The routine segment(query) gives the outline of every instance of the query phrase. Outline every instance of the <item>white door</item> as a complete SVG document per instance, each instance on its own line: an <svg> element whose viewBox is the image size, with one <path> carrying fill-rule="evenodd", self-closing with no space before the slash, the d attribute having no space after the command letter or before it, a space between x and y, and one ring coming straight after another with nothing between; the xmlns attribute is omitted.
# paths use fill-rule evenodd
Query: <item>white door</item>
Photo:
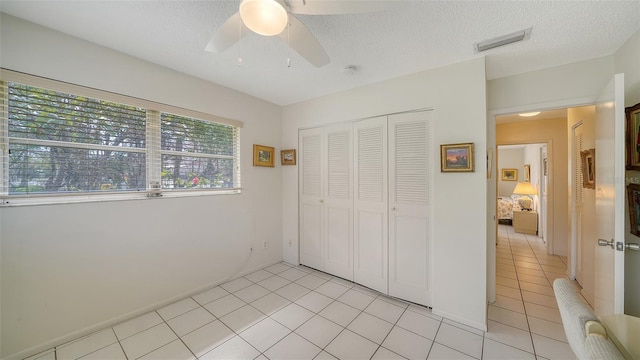
<svg viewBox="0 0 640 360"><path fill-rule="evenodd" d="M354 281L368 287L384 293L388 293L388 248L387 183L387 116L359 121L354 124L354 272Z"/></svg>
<svg viewBox="0 0 640 360"><path fill-rule="evenodd" d="M624 136L625 131L624 112L624 74L616 74L601 94L596 104L596 172L595 176L596 192L596 225L598 240L595 257L595 311L597 315L620 314L624 313L624 239L625 235L624 208L625 174Z"/></svg>
<svg viewBox="0 0 640 360"><path fill-rule="evenodd" d="M326 177L326 184L323 197L324 207L323 216L324 220L325 254L324 268L327 272L352 281L353 277L353 190L353 178L352 123L324 127L325 137L324 145Z"/></svg>
<svg viewBox="0 0 640 360"><path fill-rule="evenodd" d="M299 173L300 201L299 216L300 232L299 249L300 263L319 270L325 270L323 262L323 214L322 181L323 177L322 160L322 129L309 129L299 131Z"/></svg>
<svg viewBox="0 0 640 360"><path fill-rule="evenodd" d="M430 147L428 127L431 112L417 112L389 116L389 257L389 294L430 307L431 299L429 275L430 264L429 193L430 169L436 166L430 163L429 151Z"/></svg>

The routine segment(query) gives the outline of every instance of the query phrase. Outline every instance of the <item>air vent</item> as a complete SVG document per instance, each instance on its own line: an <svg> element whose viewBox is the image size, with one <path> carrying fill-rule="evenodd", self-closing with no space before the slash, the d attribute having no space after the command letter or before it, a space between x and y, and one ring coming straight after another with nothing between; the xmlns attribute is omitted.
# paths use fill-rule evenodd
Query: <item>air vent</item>
<svg viewBox="0 0 640 360"><path fill-rule="evenodd" d="M528 40L530 36L532 28L530 28L523 30L519 31L506 35L483 41L474 44L474 51L477 53L485 51L513 43L521 41Z"/></svg>

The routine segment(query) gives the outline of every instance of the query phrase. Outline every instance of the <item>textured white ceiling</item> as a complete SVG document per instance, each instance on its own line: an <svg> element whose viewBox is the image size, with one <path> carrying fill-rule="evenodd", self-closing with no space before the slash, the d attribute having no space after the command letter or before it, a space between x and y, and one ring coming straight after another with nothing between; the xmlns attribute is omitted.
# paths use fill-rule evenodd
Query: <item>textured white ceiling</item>
<svg viewBox="0 0 640 360"><path fill-rule="evenodd" d="M230 16L236 12L240 1L77 1L14 1L0 0L0 11L122 52L185 73L282 105L294 103L332 93L481 56L473 52L473 43L533 26L530 40L485 52L487 59L487 77L491 79L612 54L640 27L640 0L624 1L396 1L393 10L375 13L317 16L297 15L324 47L331 59L331 63L321 68L315 68L292 51L292 68L287 68L288 45L278 37L263 37L252 33L222 54L206 53L204 49L215 30ZM353 75L344 75L343 67L354 64L358 69ZM237 59L240 53L244 64L238 68Z"/></svg>

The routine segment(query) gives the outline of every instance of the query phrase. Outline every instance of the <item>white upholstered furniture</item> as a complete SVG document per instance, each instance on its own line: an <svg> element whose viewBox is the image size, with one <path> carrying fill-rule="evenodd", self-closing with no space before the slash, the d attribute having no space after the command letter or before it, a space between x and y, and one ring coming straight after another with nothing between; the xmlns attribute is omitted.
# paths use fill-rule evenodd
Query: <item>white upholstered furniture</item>
<svg viewBox="0 0 640 360"><path fill-rule="evenodd" d="M598 319L589 306L580 300L573 286L569 280L564 278L559 278L554 281L553 286L567 339L571 348L579 360L598 359L616 360L624 358L612 341L608 337L605 329L600 323Z"/></svg>

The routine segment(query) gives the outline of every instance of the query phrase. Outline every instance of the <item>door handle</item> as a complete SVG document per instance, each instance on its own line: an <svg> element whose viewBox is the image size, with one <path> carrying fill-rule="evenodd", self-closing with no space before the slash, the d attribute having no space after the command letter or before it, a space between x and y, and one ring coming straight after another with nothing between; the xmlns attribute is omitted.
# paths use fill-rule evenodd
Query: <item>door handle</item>
<svg viewBox="0 0 640 360"><path fill-rule="evenodd" d="M609 241L604 239L598 239L598 246L610 246L613 250L614 246L614 241L613 239Z"/></svg>
<svg viewBox="0 0 640 360"><path fill-rule="evenodd" d="M636 251L640 251L640 244L636 243L628 243L625 245L626 249Z"/></svg>

